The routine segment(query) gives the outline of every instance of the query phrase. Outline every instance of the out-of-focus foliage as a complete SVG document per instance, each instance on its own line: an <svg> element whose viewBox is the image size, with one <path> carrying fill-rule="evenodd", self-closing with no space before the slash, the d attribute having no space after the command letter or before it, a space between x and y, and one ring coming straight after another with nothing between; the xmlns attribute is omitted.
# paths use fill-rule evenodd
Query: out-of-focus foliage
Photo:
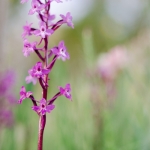
<svg viewBox="0 0 150 150"><path fill-rule="evenodd" d="M20 4L18 2L20 1L17 0L10 0L11 5L14 7L15 7Z"/></svg>

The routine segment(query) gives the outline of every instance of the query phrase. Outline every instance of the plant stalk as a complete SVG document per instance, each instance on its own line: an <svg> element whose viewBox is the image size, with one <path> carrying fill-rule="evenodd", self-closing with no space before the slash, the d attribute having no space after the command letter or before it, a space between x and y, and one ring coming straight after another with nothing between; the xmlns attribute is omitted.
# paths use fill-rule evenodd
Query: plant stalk
<svg viewBox="0 0 150 150"><path fill-rule="evenodd" d="M44 115L40 115L39 122L39 128L38 143L38 150L43 150L43 137L46 121L46 114ZM48 57L47 56L48 42L48 37L46 36L44 40L45 44L44 48L45 46L45 51L44 64L44 68L47 68ZM46 86L45 87L44 89L43 87L43 97L46 101L47 99L47 97L48 87ZM47 85L48 81L48 75L49 74L45 75L44 81L45 79L45 85L46 85Z"/></svg>

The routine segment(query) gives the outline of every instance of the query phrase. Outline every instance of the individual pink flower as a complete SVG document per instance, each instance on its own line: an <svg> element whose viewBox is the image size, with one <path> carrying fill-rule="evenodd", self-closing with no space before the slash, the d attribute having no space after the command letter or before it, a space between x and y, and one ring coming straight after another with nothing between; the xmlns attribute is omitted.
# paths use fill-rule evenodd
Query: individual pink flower
<svg viewBox="0 0 150 150"><path fill-rule="evenodd" d="M61 94L63 95L70 100L72 100L72 97L70 91L71 93L71 89L70 84L66 84L65 88L61 87L59 87L60 93Z"/></svg>
<svg viewBox="0 0 150 150"><path fill-rule="evenodd" d="M44 76L45 75L49 73L51 71L48 69L43 69L42 64L41 62L38 62L34 65L36 66L32 66L34 67L28 71L29 75L29 76L26 77L26 83L34 82L32 83L35 84L36 84L36 78L43 78Z"/></svg>
<svg viewBox="0 0 150 150"><path fill-rule="evenodd" d="M38 36L42 36L40 37L45 38L47 34L48 36L53 34L54 31L51 29L47 29L46 24L44 22L40 22L40 30L36 30L34 31L34 35Z"/></svg>
<svg viewBox="0 0 150 150"><path fill-rule="evenodd" d="M32 23L28 24L28 23L27 21L25 26L23 26L23 31L22 36L23 40L28 34L28 36L33 34L31 32L31 27Z"/></svg>
<svg viewBox="0 0 150 150"><path fill-rule="evenodd" d="M30 91L26 92L26 90L24 86L22 86L20 92L20 98L18 102L20 105L24 99L29 98L32 94L32 92Z"/></svg>
<svg viewBox="0 0 150 150"><path fill-rule="evenodd" d="M70 58L69 53L68 53L66 48L64 44L64 41L60 41L58 47L55 47L51 49L53 53L53 54L58 56L58 60L59 59L61 58L64 62L65 60Z"/></svg>
<svg viewBox="0 0 150 150"><path fill-rule="evenodd" d="M51 104L52 105L47 105L46 101L43 97L40 101L40 105L38 106L33 106L32 109L41 115L45 115L47 111L49 114L55 107L55 105Z"/></svg>
<svg viewBox="0 0 150 150"><path fill-rule="evenodd" d="M36 47L37 42L36 44L36 42L30 43L29 43L27 39L24 39L24 42L23 53L25 57L29 56L32 51L33 53Z"/></svg>
<svg viewBox="0 0 150 150"><path fill-rule="evenodd" d="M30 9L28 14L31 15L35 13L35 12L39 12L46 7L45 6L44 4L40 4L37 0L32 0L31 6L33 7Z"/></svg>
<svg viewBox="0 0 150 150"><path fill-rule="evenodd" d="M32 68L31 75L34 77L40 78L41 77L44 75L48 74L49 73L49 69L43 69L42 64L41 62L37 62L35 66Z"/></svg>
<svg viewBox="0 0 150 150"><path fill-rule="evenodd" d="M60 15L63 20L63 23L67 23L67 25L73 28L74 28L74 26L72 22L72 17L70 13L71 12L67 12L66 16L65 16L61 14Z"/></svg>

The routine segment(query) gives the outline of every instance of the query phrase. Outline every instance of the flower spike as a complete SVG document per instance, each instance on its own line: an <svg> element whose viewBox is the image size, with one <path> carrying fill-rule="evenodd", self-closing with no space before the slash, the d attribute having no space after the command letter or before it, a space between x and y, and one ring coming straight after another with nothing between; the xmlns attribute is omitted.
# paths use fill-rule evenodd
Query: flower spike
<svg viewBox="0 0 150 150"><path fill-rule="evenodd" d="M18 102L20 105L24 99L29 98L32 102L33 103L32 110L34 110L39 116L38 150L42 150L43 148L43 136L44 130L46 123L46 117L47 113L50 113L55 107L54 103L56 99L63 95L63 97L64 95L67 99L72 100L70 84L66 84L64 88L59 86L59 90L52 98L48 98L49 81L50 80L49 75L50 74L52 70L54 65L58 59L62 59L62 61L64 61L71 58L70 57L66 47L64 43L64 41L60 41L58 45L57 46L49 47L50 45L50 41L49 37L53 34L60 28L62 24L67 24L69 27L74 28L74 26L72 22L72 17L69 11L66 15L60 15L61 19L55 22L56 17L55 14L51 13L52 2L61 3L63 3L63 0L31 0L31 7L28 13L30 15L37 14L37 16L39 23L39 27L37 28L32 27L32 23L25 22L27 23L23 27L23 31L22 35L23 41L23 55L26 57L30 56L31 53L35 53L38 57L39 59L32 68L28 70L28 74L29 74L25 79L26 83L28 84L32 82L34 85L38 82L40 85L42 92L40 93L42 93L41 97L39 101L35 99L33 93L29 91L26 91L25 87L23 86L21 87L20 94L20 98ZM29 36L36 36L36 42L29 42L28 40ZM20 0L21 4L28 2L28 0Z"/></svg>

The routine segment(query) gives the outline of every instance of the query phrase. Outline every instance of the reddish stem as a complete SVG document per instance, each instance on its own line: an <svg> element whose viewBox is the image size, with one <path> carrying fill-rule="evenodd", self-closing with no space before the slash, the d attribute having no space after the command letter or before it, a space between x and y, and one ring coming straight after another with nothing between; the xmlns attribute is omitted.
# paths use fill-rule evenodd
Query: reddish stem
<svg viewBox="0 0 150 150"><path fill-rule="evenodd" d="M44 130L46 122L46 115L42 115L44 116L40 116L39 123L39 129L38 142L38 150L42 150L43 148L43 138Z"/></svg>
<svg viewBox="0 0 150 150"><path fill-rule="evenodd" d="M39 124L39 128L38 143L38 150L43 150L43 137L46 121L46 114L44 115L40 115ZM46 70L48 63L48 37L47 35L44 39L44 52L43 65ZM44 78L45 87L46 88L42 87L43 89L43 97L46 101L47 100L48 84L48 73ZM47 3L48 7L48 9L45 8L47 15L48 15L50 7L50 5L49 7L50 3ZM46 25L48 28L48 21L47 19ZM41 19L43 19L42 16ZM42 60L42 59L40 56L41 60ZM44 1L47 2L46 0ZM44 86L43 83L42 85Z"/></svg>
<svg viewBox="0 0 150 150"><path fill-rule="evenodd" d="M35 52L42 61L44 61L44 59L38 50L35 50Z"/></svg>
<svg viewBox="0 0 150 150"><path fill-rule="evenodd" d="M39 128L38 143L38 150L43 150L43 138L44 130L46 122L46 114L44 115L40 115L39 124ZM48 54L47 56L48 48L48 38L47 35L44 39L45 44L44 48L45 50L44 59L44 63L43 61L44 65L44 68L47 68L48 56L47 58ZM46 101L47 99L48 86L45 86L45 88L43 88L43 97ZM45 85L47 85L48 81L48 75L49 74L45 75L44 79Z"/></svg>

